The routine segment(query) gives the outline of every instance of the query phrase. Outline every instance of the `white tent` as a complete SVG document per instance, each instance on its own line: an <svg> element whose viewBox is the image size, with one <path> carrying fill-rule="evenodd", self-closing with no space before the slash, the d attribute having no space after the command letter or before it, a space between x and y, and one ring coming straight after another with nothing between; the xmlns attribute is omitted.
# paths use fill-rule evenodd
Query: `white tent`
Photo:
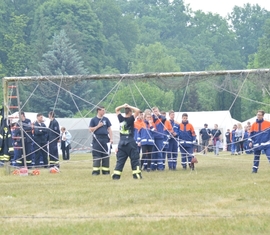
<svg viewBox="0 0 270 235"><path fill-rule="evenodd" d="M231 117L230 111L226 110L228 111L210 111L190 112L186 112L188 115L189 124L190 123L192 124L195 130L197 137L198 141L200 140L199 135L200 130L204 127L204 124L208 124L208 129L212 129L214 128L214 124L217 124L222 133L222 139L225 139L225 134L227 130L228 129L232 129L233 125L238 123L240 122L236 120ZM175 115L175 119L179 122L181 122L182 118L182 114L185 112L176 112Z"/></svg>

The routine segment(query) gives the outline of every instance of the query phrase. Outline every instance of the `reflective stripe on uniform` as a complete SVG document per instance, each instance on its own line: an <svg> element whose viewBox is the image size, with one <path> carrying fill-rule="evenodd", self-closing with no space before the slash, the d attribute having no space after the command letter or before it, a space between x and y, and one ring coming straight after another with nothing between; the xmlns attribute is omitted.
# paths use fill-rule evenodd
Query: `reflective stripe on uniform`
<svg viewBox="0 0 270 235"><path fill-rule="evenodd" d="M0 160L3 161L9 161L10 157L10 156L5 154L1 156L0 155Z"/></svg>
<svg viewBox="0 0 270 235"><path fill-rule="evenodd" d="M186 143L189 144L193 144L193 142L189 141L181 141L178 143L182 144Z"/></svg>
<svg viewBox="0 0 270 235"><path fill-rule="evenodd" d="M114 170L113 174L115 175L119 175L120 176L122 172L120 171Z"/></svg>
<svg viewBox="0 0 270 235"><path fill-rule="evenodd" d="M100 171L100 167L93 167L93 171Z"/></svg>
<svg viewBox="0 0 270 235"><path fill-rule="evenodd" d="M141 171L138 165L136 170L133 170L133 174L137 174L142 172Z"/></svg>
<svg viewBox="0 0 270 235"><path fill-rule="evenodd" d="M107 171L111 170L107 167L102 167L102 169L101 167L102 171Z"/></svg>

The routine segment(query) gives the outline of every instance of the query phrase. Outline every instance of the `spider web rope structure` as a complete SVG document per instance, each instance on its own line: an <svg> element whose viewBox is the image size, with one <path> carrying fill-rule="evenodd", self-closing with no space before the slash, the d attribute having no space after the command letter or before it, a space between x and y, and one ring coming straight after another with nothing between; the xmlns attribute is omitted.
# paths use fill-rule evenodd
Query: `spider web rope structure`
<svg viewBox="0 0 270 235"><path fill-rule="evenodd" d="M93 111L100 105L105 103L109 112L116 117L114 113L114 108L118 105L125 103L129 103L136 106L142 110L150 109L160 103L162 110L167 112L173 108L177 113L176 118L180 122L180 113L187 112L187 113L199 111L202 112L214 111L217 106L219 110L227 110L232 113L240 112L247 112L253 116L258 109L266 108L266 112L270 109L269 98L269 91L270 69L258 69L254 70L233 70L188 72L157 73L123 74L87 75L57 76L45 76L7 77L3 78L4 106L5 117L12 114L12 110L9 109L11 101L8 97L10 93L8 86L17 82L24 91L24 87L33 87L32 91L20 98L22 102L21 109L27 106L29 100L36 99L41 94L45 97L49 97L52 101L52 109L55 110L59 107L63 106L59 100L69 97L70 101L69 106L75 110L83 121L80 120L80 125L84 125L86 131L84 141L72 141L82 149L90 149L89 143L92 137L89 131L89 120L87 120L88 115L94 116ZM98 100L91 99L88 92L78 94L73 90L87 88L95 96L99 91L93 83L93 81L106 81L104 84L110 85L102 97ZM220 126L224 126L225 117L214 121ZM115 127L114 136L115 140L119 134L118 122ZM202 120L202 117L196 117L201 121L201 125L209 120ZM67 128L70 130L78 123L74 123ZM260 91L255 94L254 90ZM36 112L40 110L30 110ZM223 129L223 134L227 130Z"/></svg>

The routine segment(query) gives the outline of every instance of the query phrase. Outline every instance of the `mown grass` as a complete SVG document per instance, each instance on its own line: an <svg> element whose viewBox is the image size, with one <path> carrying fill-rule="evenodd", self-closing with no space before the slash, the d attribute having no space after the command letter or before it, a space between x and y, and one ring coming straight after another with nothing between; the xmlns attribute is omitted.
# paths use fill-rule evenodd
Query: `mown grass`
<svg viewBox="0 0 270 235"><path fill-rule="evenodd" d="M251 174L253 155L232 156L223 151L218 158L209 153L207 156L199 155L195 171L182 171L179 165L177 171L151 172L143 172L143 180L133 180L129 162L127 162L120 181L114 181L108 176L91 176L92 154L72 155L70 161L61 163L61 172L57 174L50 174L47 169L42 169L40 176L21 176L5 175L5 168L0 168L1 191L0 196L0 234L124 234L270 234L270 201L269 179L270 167L263 155L258 174ZM114 155L111 159L111 170L115 164Z"/></svg>

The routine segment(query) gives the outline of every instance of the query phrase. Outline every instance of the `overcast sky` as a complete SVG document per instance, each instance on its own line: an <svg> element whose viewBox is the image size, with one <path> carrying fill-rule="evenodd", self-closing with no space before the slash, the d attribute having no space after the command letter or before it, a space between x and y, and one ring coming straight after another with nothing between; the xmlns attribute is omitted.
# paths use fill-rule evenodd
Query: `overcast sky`
<svg viewBox="0 0 270 235"><path fill-rule="evenodd" d="M185 4L190 4L190 8L195 11L196 10L201 10L206 13L208 12L217 13L221 15L221 16L225 16L232 11L233 7L236 6L243 7L245 3L249 3L252 5L258 4L258 5L267 10L270 11L270 0L228 0L224 1L214 0L184 0Z"/></svg>

